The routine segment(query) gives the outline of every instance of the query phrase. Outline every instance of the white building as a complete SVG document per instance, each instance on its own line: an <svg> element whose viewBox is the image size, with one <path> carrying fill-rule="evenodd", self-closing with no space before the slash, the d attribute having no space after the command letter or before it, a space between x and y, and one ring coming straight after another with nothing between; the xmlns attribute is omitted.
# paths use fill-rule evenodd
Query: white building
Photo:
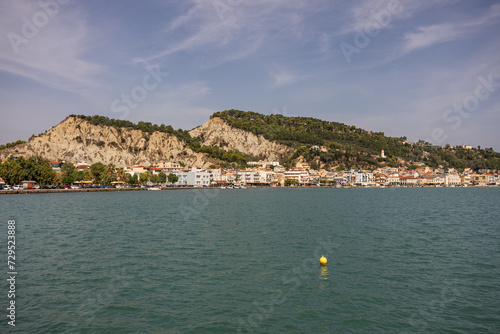
<svg viewBox="0 0 500 334"><path fill-rule="evenodd" d="M347 179L351 184L359 186L370 186L375 184L376 179L373 173L368 171L354 170L350 170Z"/></svg>
<svg viewBox="0 0 500 334"><path fill-rule="evenodd" d="M268 170L242 170L237 172L239 182L244 184L255 185L270 185L277 182L277 177L275 172Z"/></svg>
<svg viewBox="0 0 500 334"><path fill-rule="evenodd" d="M446 174L445 177L444 184L447 186L456 186L461 184L460 176L457 174Z"/></svg>
<svg viewBox="0 0 500 334"><path fill-rule="evenodd" d="M399 182L401 186L411 187L419 185L418 184L418 180L416 177L410 176L400 176L399 178Z"/></svg>
<svg viewBox="0 0 500 334"><path fill-rule="evenodd" d="M262 161L254 162L256 161L251 161L246 164L253 166L261 166L265 168L269 167L270 166L279 166L279 162L273 161Z"/></svg>
<svg viewBox="0 0 500 334"><path fill-rule="evenodd" d="M310 183L309 182L309 172L303 169L292 169L287 171L283 172L285 180L294 180L298 182L298 184L302 185Z"/></svg>
<svg viewBox="0 0 500 334"><path fill-rule="evenodd" d="M188 172L184 170L182 171L173 171L172 173L178 176L178 181L173 185L182 186L203 187L207 187L211 185L212 179L212 174L211 170L199 169L195 167L191 167Z"/></svg>

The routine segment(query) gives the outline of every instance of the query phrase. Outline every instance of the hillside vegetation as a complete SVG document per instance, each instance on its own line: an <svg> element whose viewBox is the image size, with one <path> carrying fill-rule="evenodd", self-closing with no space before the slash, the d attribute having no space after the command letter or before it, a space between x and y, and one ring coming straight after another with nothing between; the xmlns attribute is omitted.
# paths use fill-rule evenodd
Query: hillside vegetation
<svg viewBox="0 0 500 334"><path fill-rule="evenodd" d="M109 126L113 127L118 130L122 128L129 128L142 131L147 134L151 134L157 131L174 135L188 147L197 153L204 153L213 158L228 162L234 162L240 164L246 164L247 158L245 155L239 152L231 151L226 151L218 146L203 146L201 145L198 137L192 137L187 130L183 130L181 129L175 130L172 126L163 124L159 125L141 121L136 124L126 120L112 119L107 117L95 115L94 116L76 115L71 115L69 116L83 119L94 125Z"/></svg>
<svg viewBox="0 0 500 334"><path fill-rule="evenodd" d="M251 132L257 135L262 135L269 140L274 140L297 149L294 154L290 157L290 161L301 155L309 162L344 168L369 168L378 167L382 164L393 166L399 166L403 161L412 169L412 162L420 162L431 167L455 168L461 170L467 167L477 170L485 169L496 170L500 169L500 154L490 149L469 149L446 147L437 147L421 140L417 143L408 143L405 136L398 138L385 136L383 132L373 132L336 122L330 122L308 117L286 117L282 115L265 115L253 112L246 112L238 110L227 110L214 113L211 117L221 118L231 126ZM324 146L324 150L310 149L314 145ZM385 152L385 159L378 156L383 148Z"/></svg>
<svg viewBox="0 0 500 334"><path fill-rule="evenodd" d="M330 122L308 117L286 117L282 115L267 115L237 110L227 110L214 113L209 122L191 131L176 129L169 125L141 122L137 123L100 116L72 115L51 130L37 136L32 136L28 143L20 141L0 146L0 151L4 157L15 154L30 156L44 153L46 158L58 151L58 156L72 158L75 152L89 153L84 159L106 159L121 165L139 159L150 161L166 156L178 160L200 161L206 157L220 161L223 166L246 166L247 162L272 157L290 168L299 160L308 161L313 169L325 168L348 169L373 169L385 166L397 167L403 165L410 169L422 165L433 167L454 168L461 171L468 167L476 171L500 170L500 155L491 148L483 149L479 148L467 149L447 145L443 147L434 146L421 140L416 143L408 143L405 137L390 137L381 132L373 132L336 122ZM164 133L178 139L174 143ZM112 159L103 153L110 154L121 159ZM88 126L102 127L91 130ZM84 121L88 125L83 133ZM380 154L384 148L385 158ZM50 149L57 147L56 151Z"/></svg>

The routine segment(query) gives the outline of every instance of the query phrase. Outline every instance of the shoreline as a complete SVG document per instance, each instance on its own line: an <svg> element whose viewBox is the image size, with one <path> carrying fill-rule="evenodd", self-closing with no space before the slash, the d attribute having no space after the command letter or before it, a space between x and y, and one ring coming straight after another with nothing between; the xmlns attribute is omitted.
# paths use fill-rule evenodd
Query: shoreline
<svg viewBox="0 0 500 334"><path fill-rule="evenodd" d="M44 189L16 190L0 191L0 195L33 194L58 193L72 193L95 192L108 192L131 191L148 191L148 188L85 188L83 189ZM351 186L349 187L338 187L338 189L385 189L408 188L496 188L500 186L484 186L452 187L437 187L433 186L419 187L373 187ZM256 187L248 186L247 189L321 189L330 188L337 189L337 187L316 187L312 186L278 187ZM212 189L223 190L240 190L238 189L221 189L217 187L165 187L160 189L160 191L169 190L208 190Z"/></svg>

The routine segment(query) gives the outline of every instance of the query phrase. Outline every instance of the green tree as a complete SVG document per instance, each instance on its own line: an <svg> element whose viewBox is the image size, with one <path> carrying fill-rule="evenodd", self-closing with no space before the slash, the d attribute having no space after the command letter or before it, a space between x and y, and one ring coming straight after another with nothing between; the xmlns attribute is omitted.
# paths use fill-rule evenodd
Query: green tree
<svg viewBox="0 0 500 334"><path fill-rule="evenodd" d="M178 176L172 173L170 173L167 178L169 183L173 184L177 182L178 180Z"/></svg>
<svg viewBox="0 0 500 334"><path fill-rule="evenodd" d="M77 171L73 173L74 180L76 181L80 181L84 180L85 176L85 172L80 170L81 171Z"/></svg>
<svg viewBox="0 0 500 334"><path fill-rule="evenodd" d="M116 168L116 171L117 179L121 181L127 180L126 179L124 168L118 168L117 170Z"/></svg>
<svg viewBox="0 0 500 334"><path fill-rule="evenodd" d="M35 182L36 180L40 185L54 184L57 177L56 173L52 168L48 160L44 159L46 160L37 165L36 170L36 174L34 178Z"/></svg>
<svg viewBox="0 0 500 334"><path fill-rule="evenodd" d="M92 173L91 174L90 170L85 169L83 172L84 172L84 179L82 180L88 181L92 181L93 177L94 177Z"/></svg>
<svg viewBox="0 0 500 334"><path fill-rule="evenodd" d="M144 172L142 173L141 173L139 177L140 183L144 183L143 184L148 182L150 176L148 172Z"/></svg>
<svg viewBox="0 0 500 334"><path fill-rule="evenodd" d="M127 182L127 183L131 185L133 184L137 184L138 182L138 175L136 174L132 175L134 176L130 175L129 176Z"/></svg>
<svg viewBox="0 0 500 334"><path fill-rule="evenodd" d="M161 183L165 183L167 179L167 175L165 173L161 172L159 175L159 182Z"/></svg>
<svg viewBox="0 0 500 334"><path fill-rule="evenodd" d="M111 163L106 166L106 173L110 181L113 180L113 175L115 174L116 168L114 164Z"/></svg>
<svg viewBox="0 0 500 334"><path fill-rule="evenodd" d="M94 177L94 183L99 184L109 184L109 180L106 173L106 166L100 162L98 162L91 165L90 170Z"/></svg>
<svg viewBox="0 0 500 334"><path fill-rule="evenodd" d="M56 172L52 169L48 160L40 156L34 156L27 159L20 157L16 159L12 156L10 156L5 163L0 164L0 177L2 177L7 184L17 184L23 180L32 180L42 184L52 184L56 177Z"/></svg>
<svg viewBox="0 0 500 334"><path fill-rule="evenodd" d="M75 173L76 169L76 167L70 162L66 162L68 163L64 163L61 167L61 172L62 172L64 176L71 176Z"/></svg>
<svg viewBox="0 0 500 334"><path fill-rule="evenodd" d="M64 184L72 184L74 182L74 178L70 176L65 176L61 179L61 183Z"/></svg>
<svg viewBox="0 0 500 334"><path fill-rule="evenodd" d="M152 174L150 177L150 181L153 183L159 183L160 181L159 175L157 174Z"/></svg>
<svg viewBox="0 0 500 334"><path fill-rule="evenodd" d="M11 155L5 162L0 164L0 176L6 184L15 185L22 181L22 168L20 162ZM18 159L23 159L22 157Z"/></svg>

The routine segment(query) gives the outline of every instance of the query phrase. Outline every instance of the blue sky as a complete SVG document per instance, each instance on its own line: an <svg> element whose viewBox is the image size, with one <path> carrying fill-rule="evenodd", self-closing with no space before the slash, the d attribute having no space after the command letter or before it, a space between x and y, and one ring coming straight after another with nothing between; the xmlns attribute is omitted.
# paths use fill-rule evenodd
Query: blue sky
<svg viewBox="0 0 500 334"><path fill-rule="evenodd" d="M8 0L0 2L0 143L23 139L51 128L70 114L103 115L108 117L168 124L176 128L190 129L204 123L213 112L232 108L268 114L279 113L289 116L305 116L340 122L397 137L407 136L410 141L421 139L441 145L465 143L500 150L500 1L430 1L388 0L343 1L261 0L104 1L44 0L40 1Z"/></svg>

